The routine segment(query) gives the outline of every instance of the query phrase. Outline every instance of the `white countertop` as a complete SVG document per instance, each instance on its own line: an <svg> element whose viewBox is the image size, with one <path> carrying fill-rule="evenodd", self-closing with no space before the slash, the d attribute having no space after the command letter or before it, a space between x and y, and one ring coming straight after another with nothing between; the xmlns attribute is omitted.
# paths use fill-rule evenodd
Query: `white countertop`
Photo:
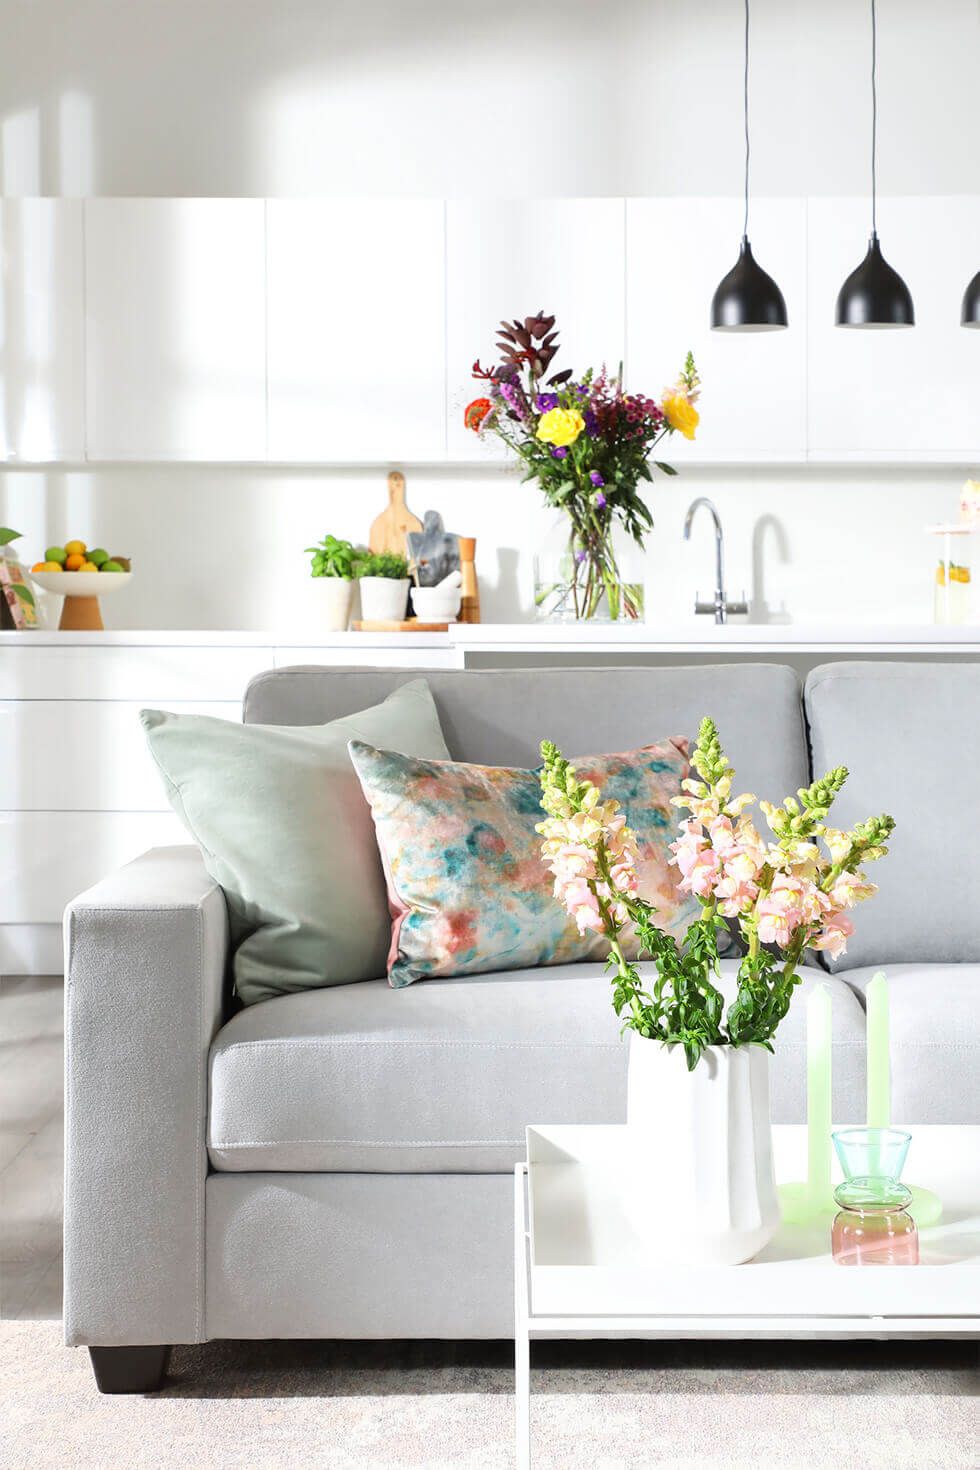
<svg viewBox="0 0 980 1470"><path fill-rule="evenodd" d="M344 651L416 648L420 650L453 649L481 652L593 652L597 653L716 652L885 652L947 652L980 656L980 626L888 625L829 625L819 626L731 624L720 626L708 622L668 626L650 625L456 624L446 633L317 633L313 630L245 631L213 630L108 630L101 632L63 632L52 630L0 633L0 648L87 647L202 647L279 648Z"/></svg>

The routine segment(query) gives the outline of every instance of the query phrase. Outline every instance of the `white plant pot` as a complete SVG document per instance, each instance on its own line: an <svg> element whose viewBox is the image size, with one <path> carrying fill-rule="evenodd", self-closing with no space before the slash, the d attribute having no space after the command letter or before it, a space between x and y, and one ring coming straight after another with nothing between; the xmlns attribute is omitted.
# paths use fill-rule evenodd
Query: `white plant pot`
<svg viewBox="0 0 980 1470"><path fill-rule="evenodd" d="M753 1258L772 1238L781 1219L774 1177L769 1099L769 1054L762 1046L714 1046L705 1050L693 1072L688 1071L683 1047L643 1038L630 1031L627 1122L638 1135L634 1150L638 1172L630 1187L630 1213L641 1236L656 1242L662 1258L685 1264L737 1264Z"/></svg>
<svg viewBox="0 0 980 1470"><path fill-rule="evenodd" d="M366 576L358 579L361 598L361 618L368 621L403 620L406 614L409 585L409 578L397 579L381 577Z"/></svg>
<svg viewBox="0 0 980 1470"><path fill-rule="evenodd" d="M318 606L318 621L320 630L325 632L346 631L350 622L353 594L353 583L351 579L326 576L313 578Z"/></svg>

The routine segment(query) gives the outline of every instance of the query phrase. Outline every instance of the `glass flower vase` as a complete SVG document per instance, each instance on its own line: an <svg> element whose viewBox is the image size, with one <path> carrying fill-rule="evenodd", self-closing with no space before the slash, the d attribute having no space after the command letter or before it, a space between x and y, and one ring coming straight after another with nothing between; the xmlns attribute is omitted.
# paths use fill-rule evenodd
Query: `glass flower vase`
<svg viewBox="0 0 980 1470"><path fill-rule="evenodd" d="M644 552L612 518L585 531L565 515L555 522L534 554L535 614L538 620L555 623L642 621L644 616Z"/></svg>

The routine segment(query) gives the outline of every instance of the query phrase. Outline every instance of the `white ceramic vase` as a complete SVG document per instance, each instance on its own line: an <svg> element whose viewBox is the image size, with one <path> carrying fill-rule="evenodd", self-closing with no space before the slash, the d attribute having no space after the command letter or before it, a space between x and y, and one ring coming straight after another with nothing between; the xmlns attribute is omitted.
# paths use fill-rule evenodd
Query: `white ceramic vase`
<svg viewBox="0 0 980 1470"><path fill-rule="evenodd" d="M350 622L353 594L353 583L351 579L337 577L323 576L313 579L318 606L318 618L320 629L325 632L346 631Z"/></svg>
<svg viewBox="0 0 980 1470"><path fill-rule="evenodd" d="M706 1049L693 1071L688 1071L683 1047L643 1038L630 1031L627 1123L639 1135L633 1152L639 1172L631 1182L630 1215L642 1237L662 1241L663 1257L684 1264L736 1265L755 1256L774 1237L780 1218L773 1166L769 1095L769 1054L762 1046L713 1046Z"/></svg>
<svg viewBox="0 0 980 1470"><path fill-rule="evenodd" d="M409 584L409 578L400 579L366 576L359 579L362 619L369 621L396 621L404 619L406 615Z"/></svg>

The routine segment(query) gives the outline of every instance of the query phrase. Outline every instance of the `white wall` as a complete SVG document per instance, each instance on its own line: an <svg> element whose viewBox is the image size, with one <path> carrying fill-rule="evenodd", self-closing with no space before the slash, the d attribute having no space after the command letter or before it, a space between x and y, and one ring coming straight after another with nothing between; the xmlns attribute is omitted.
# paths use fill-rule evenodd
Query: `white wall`
<svg viewBox="0 0 980 1470"><path fill-rule="evenodd" d="M107 626L140 628L259 629L310 628L309 578L303 549L327 531L361 540L386 497L384 469L321 472L201 467L116 467L85 471L33 471L6 475L0 483L0 522L22 529L30 552L72 535L134 557L138 574L128 588L102 603ZM667 623L691 621L694 592L711 593L714 570L711 522L699 515L689 546L680 539L684 514L693 496L707 493L719 506L726 532L729 590L747 591L756 621L792 621L798 624L920 622L932 620L933 549L923 527L952 514L963 472L952 468L852 471L845 477L812 467L807 472L762 468L684 470L682 447L672 457L681 472L672 482L658 477L650 498L657 524L649 542L648 595L652 616ZM504 471L433 469L408 471L408 501L417 514L432 506L443 511L448 528L477 536L484 618L489 621L519 621L532 615L532 550L551 522L537 492Z"/></svg>
<svg viewBox="0 0 980 1470"><path fill-rule="evenodd" d="M0 66L3 192L192 195L352 194L633 195L732 193L741 183L741 0L494 0L89 0L2 0ZM753 0L752 100L754 185L762 194L864 193L868 182L870 0ZM880 183L886 194L959 193L980 189L980 10L975 0L880 0Z"/></svg>

